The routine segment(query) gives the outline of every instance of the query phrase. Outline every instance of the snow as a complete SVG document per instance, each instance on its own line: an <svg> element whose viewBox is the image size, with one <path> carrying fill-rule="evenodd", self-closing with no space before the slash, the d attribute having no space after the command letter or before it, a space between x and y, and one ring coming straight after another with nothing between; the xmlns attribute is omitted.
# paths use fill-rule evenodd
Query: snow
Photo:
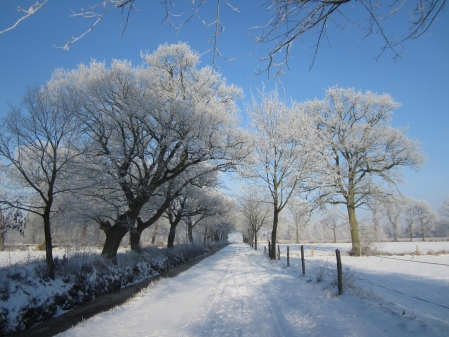
<svg viewBox="0 0 449 337"><path fill-rule="evenodd" d="M330 254L335 245L326 245L327 252L306 257L306 276L301 276L301 261L298 256L292 257L288 268L284 256L278 261L270 261L262 249L256 251L241 243L233 243L175 278L162 280L146 289L126 304L87 320L58 336L270 336L449 336L449 309L437 305L449 307L449 256L418 256L358 257L342 256L344 275L344 294L339 297L333 281L335 273L335 257ZM402 243L387 243L400 251L409 251L409 246ZM318 283L315 278L322 274L324 280ZM432 303L424 302L413 297L418 297ZM293 252L297 249L291 245Z"/></svg>

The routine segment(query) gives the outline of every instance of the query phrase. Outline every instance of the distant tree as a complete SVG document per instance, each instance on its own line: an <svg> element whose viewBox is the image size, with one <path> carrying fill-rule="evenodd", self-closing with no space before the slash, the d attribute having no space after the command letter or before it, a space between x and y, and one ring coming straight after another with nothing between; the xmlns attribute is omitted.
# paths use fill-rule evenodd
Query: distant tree
<svg viewBox="0 0 449 337"><path fill-rule="evenodd" d="M409 234L409 238L411 243L413 240L413 235L414 227L416 224L416 216L414 204L409 201L406 206L404 210L404 213L405 223L407 227L407 231Z"/></svg>
<svg viewBox="0 0 449 337"><path fill-rule="evenodd" d="M252 103L247 109L251 122L250 130L252 134L251 142L253 147L251 154L244 163L240 172L244 178L249 179L254 186L259 186L264 192L268 194L273 214L271 238L272 245L271 256L272 261L276 258L275 252L279 215L292 196L308 189L308 183L312 176L317 173L316 151L318 144L311 121L308 116L299 109L298 105L294 103L290 106L283 102L276 91L267 93L262 91L259 95L259 101L253 96Z"/></svg>
<svg viewBox="0 0 449 337"><path fill-rule="evenodd" d="M379 242L381 239L381 233L382 229L381 224L382 219L385 215L385 211L384 204L378 200L374 199L372 199L368 201L367 205L369 209L371 212L371 218L373 225L374 238L375 242Z"/></svg>
<svg viewBox="0 0 449 337"><path fill-rule="evenodd" d="M439 212L440 216L446 219L447 220L449 220L449 198L447 198L444 202L442 206L440 207Z"/></svg>
<svg viewBox="0 0 449 337"><path fill-rule="evenodd" d="M433 229L435 224L436 218L428 203L423 201L417 201L414 206L415 208L415 213L416 219L420 229L422 240L424 242L426 237Z"/></svg>
<svg viewBox="0 0 449 337"><path fill-rule="evenodd" d="M426 202L413 199L414 198L408 198L404 213L407 226L410 236L410 241L412 241L413 235L413 231L419 231L424 242L426 237L433 228L436 220L436 217L430 207Z"/></svg>
<svg viewBox="0 0 449 337"><path fill-rule="evenodd" d="M398 229L400 217L404 209L404 202L402 198L398 196L393 196L384 203L385 207L385 213L388 220L393 230L393 241L396 242L398 241Z"/></svg>
<svg viewBox="0 0 449 337"><path fill-rule="evenodd" d="M244 188L245 192L239 199L238 205L238 209L241 215L242 215L244 227L248 233L248 238L250 242L254 242L254 249L257 250L257 239L259 231L261 230L266 223L267 217L270 210L267 204L255 190L250 188Z"/></svg>
<svg viewBox="0 0 449 337"><path fill-rule="evenodd" d="M24 232L27 222L26 218L24 214L21 210L17 209L9 209L3 213L0 207L0 251L3 251L5 246L5 238L8 232L15 231L19 232L24 237Z"/></svg>
<svg viewBox="0 0 449 337"><path fill-rule="evenodd" d="M310 220L312 210L311 209L311 205L306 201L298 197L294 197L296 198L292 198L288 206L288 209L293 219L295 227L295 243L299 243L303 233L305 229L308 225Z"/></svg>
<svg viewBox="0 0 449 337"><path fill-rule="evenodd" d="M59 195L72 189L82 187L71 184L75 171L76 164L82 154L82 146L80 134L80 126L77 122L73 113L76 108L76 102L68 103L64 98L64 93L49 86L44 86L40 88L28 88L22 104L26 111L12 107L7 116L3 118L0 124L0 156L4 161L3 167L4 177L1 182L4 193L0 198L0 202L4 208L12 208L36 214L42 218L44 225L47 271L49 277L54 279L54 263L52 255L51 216L55 200Z"/></svg>
<svg viewBox="0 0 449 337"><path fill-rule="evenodd" d="M389 188L396 188L397 183L401 182L400 167L409 167L413 169L418 169L425 159L421 153L419 143L408 138L403 130L391 127L391 113L400 105L387 94L379 95L369 92L357 92L353 89L345 89L337 87L331 87L326 92L326 97L322 100L317 99L304 103L303 108L314 117L316 128L320 131L319 135L326 146L318 153L322 155L322 161L326 167L326 172L322 177L322 183L319 197L322 202L333 204L341 204L346 206L350 225L353 251L358 252L360 243L358 222L356 216L356 209L367 202L371 197L379 198L386 195L385 186Z"/></svg>
<svg viewBox="0 0 449 337"><path fill-rule="evenodd" d="M345 220L347 221L346 217L335 207L325 212L321 221L322 225L326 227L332 231L333 235L333 242L337 244L337 233L339 230L339 228L345 226Z"/></svg>

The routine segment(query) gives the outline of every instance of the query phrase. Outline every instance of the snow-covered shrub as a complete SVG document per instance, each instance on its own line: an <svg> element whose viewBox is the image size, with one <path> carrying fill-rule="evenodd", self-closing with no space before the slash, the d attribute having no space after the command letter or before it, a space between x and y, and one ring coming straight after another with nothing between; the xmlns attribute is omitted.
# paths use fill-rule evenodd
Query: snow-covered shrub
<svg viewBox="0 0 449 337"><path fill-rule="evenodd" d="M45 261L26 259L20 263L8 265L0 269L0 336L15 335L41 322L84 304L100 295L110 293L128 285L138 282L162 272L183 262L197 257L218 248L219 244L197 245L177 245L172 249L152 247L142 247L140 254L133 251L119 252L116 266L109 260L104 258L97 252L81 247L64 248L64 254L62 258L55 257L56 276L54 281L47 277Z"/></svg>

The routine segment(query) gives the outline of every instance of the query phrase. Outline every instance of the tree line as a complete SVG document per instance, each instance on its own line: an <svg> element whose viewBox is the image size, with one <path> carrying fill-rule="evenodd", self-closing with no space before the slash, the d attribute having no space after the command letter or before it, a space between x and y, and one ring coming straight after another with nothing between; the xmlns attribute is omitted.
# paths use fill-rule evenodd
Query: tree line
<svg viewBox="0 0 449 337"><path fill-rule="evenodd" d="M142 233L165 217L170 224L167 245L172 248L178 224L182 221L186 224L190 241L195 224L214 218L215 226L227 226L236 222L227 216L237 207L251 229L249 235L257 234L263 224L269 221L271 225L272 260L274 256L280 214L288 207L298 225L314 211L324 209L329 205L342 205L346 211L354 252L359 250L360 236L356 210L374 200L386 200L394 194L401 179L401 167L419 169L425 158L417 141L409 139L404 130L391 127L391 114L399 105L390 95L333 87L327 89L324 98L299 103L283 99L276 90L270 91L261 90L252 97L245 110L250 122L246 130L240 127L237 102L242 96L242 89L227 83L223 76L211 67L199 68L199 55L183 42L171 45L161 45L154 53L142 53L142 65L136 66L125 60L113 60L110 66L95 60L71 70L57 69L45 85L27 89L21 107L12 106L0 129L0 154L2 158L2 187L0 199L3 209L11 208L34 214L42 219L46 247L47 273L54 278L51 225L53 216L59 212L78 220L95 222L106 236L101 255L114 261L122 239L128 234L131 249L139 251ZM220 192L220 172L235 171L248 187L241 188L248 192L234 201Z"/></svg>

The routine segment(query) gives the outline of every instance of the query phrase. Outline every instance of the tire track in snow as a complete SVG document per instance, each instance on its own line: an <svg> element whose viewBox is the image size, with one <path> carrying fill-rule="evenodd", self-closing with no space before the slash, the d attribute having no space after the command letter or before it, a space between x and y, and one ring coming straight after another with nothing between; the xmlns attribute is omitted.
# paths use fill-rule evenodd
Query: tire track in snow
<svg viewBox="0 0 449 337"><path fill-rule="evenodd" d="M220 284L207 296L214 299L205 301L199 309L200 314L195 317L196 322L191 324L185 336L255 336L277 336L281 337L297 335L289 326L272 297L264 295L270 291L263 284L265 271L264 267L254 262L253 252L243 245L237 245L234 250L235 254ZM201 313L207 312L206 316ZM199 320L203 323L198 324Z"/></svg>
<svg viewBox="0 0 449 337"><path fill-rule="evenodd" d="M223 288L223 281L225 277L229 270L229 268L234 260L236 255L236 248L235 246L233 256L231 260L230 260L222 277L220 277L216 284L211 288L209 292L203 300L201 304L198 308L194 316L189 323L182 335L182 337L194 337L198 336L198 332L204 323L209 314L209 313L219 294L221 289Z"/></svg>

